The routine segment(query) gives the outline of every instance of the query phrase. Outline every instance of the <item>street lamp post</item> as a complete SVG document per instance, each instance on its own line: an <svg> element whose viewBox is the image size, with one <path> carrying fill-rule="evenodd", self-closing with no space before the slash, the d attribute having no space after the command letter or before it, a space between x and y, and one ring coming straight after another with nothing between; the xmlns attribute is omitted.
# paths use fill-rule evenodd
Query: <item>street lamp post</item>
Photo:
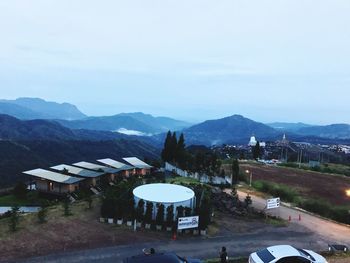
<svg viewBox="0 0 350 263"><path fill-rule="evenodd" d="M245 172L248 174L250 174L249 185L251 188L252 184L252 171L246 170Z"/></svg>

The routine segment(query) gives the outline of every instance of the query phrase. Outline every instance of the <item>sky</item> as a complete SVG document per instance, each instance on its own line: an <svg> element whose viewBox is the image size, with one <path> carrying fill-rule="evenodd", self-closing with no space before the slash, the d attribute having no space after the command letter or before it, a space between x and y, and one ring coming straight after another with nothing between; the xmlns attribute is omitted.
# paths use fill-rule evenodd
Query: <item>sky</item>
<svg viewBox="0 0 350 263"><path fill-rule="evenodd" d="M317 124L338 123L350 123L350 1L346 0L248 0L211 0L138 0L119 1L61 0L5 0L0 2L0 97L4 99L14 99L18 97L38 97L52 101L73 103L87 115L97 116L140 111L158 116L168 116L193 122L239 114L262 122L285 121Z"/></svg>

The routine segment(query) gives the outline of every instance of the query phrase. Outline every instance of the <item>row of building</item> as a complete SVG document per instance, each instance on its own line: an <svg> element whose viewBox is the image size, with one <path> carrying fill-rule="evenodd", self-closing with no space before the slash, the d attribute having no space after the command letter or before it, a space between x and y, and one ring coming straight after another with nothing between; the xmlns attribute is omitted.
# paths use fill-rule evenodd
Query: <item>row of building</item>
<svg viewBox="0 0 350 263"><path fill-rule="evenodd" d="M95 189L96 186L100 185L101 181L111 183L115 180L116 176L121 175L126 177L135 175L140 176L145 175L150 173L152 166L135 157L129 157L125 158L122 158L123 162L117 161L109 158L97 160L99 164L82 161L71 165L62 164L51 167L49 170L40 168L23 172L25 174L30 176L32 180L31 185L35 187L36 190L43 192L57 194L61 195L74 192L82 188Z"/></svg>

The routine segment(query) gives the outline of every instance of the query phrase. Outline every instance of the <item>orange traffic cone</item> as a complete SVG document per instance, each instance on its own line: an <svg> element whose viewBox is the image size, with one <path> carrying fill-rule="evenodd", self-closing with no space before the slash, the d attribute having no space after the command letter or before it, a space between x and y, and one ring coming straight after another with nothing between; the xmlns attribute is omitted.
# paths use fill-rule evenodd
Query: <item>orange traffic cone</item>
<svg viewBox="0 0 350 263"><path fill-rule="evenodd" d="M172 240L176 240L177 236L176 237L176 232L174 232L172 238Z"/></svg>

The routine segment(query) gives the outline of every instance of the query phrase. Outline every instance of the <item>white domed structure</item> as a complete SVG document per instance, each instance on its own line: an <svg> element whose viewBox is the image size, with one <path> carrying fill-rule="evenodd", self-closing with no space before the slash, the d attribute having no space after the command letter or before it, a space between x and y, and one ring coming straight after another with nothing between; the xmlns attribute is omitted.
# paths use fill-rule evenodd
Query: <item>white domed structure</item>
<svg viewBox="0 0 350 263"><path fill-rule="evenodd" d="M256 146L257 142L257 141L254 135L253 136L252 135L248 144L248 146Z"/></svg>
<svg viewBox="0 0 350 263"><path fill-rule="evenodd" d="M174 205L174 214L177 207L181 206L186 207L190 207L192 210L195 206L195 196L194 191L190 189L181 185L160 183L153 184L148 184L140 186L134 189L133 192L136 207L140 199L145 200L145 206L147 202L153 202L154 208L156 207L156 204L160 203L164 205L165 209L170 205ZM156 208L153 211L154 218L156 214Z"/></svg>

